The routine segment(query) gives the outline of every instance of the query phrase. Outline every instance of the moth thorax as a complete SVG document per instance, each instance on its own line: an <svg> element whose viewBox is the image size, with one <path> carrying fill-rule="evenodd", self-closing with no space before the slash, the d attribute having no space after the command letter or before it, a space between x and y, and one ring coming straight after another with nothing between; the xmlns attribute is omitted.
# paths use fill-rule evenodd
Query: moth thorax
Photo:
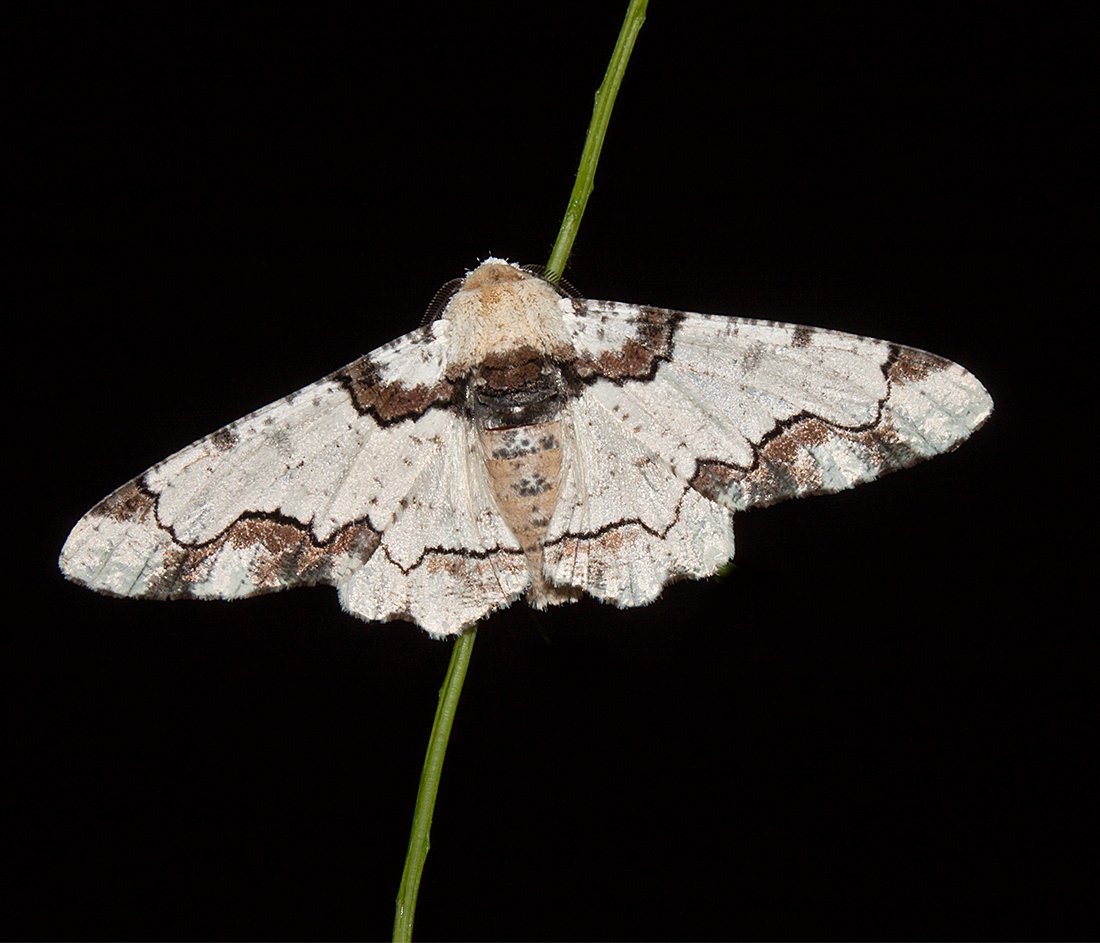
<svg viewBox="0 0 1100 943"><path fill-rule="evenodd" d="M560 416L564 394L564 386L561 371L552 361L537 355L530 356L524 351L518 351L509 356L496 358L483 364L473 373L468 386L468 407L472 418L478 429L507 429L555 420Z"/></svg>

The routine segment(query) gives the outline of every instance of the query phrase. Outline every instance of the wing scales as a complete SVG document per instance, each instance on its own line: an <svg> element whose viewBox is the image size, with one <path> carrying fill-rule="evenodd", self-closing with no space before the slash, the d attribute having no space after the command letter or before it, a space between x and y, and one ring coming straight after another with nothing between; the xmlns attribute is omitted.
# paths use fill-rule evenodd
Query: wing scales
<svg viewBox="0 0 1100 943"><path fill-rule="evenodd" d="M493 508L480 478L470 473L470 445L446 398L452 388L445 376L445 343L429 327L388 344L375 364L373 354L186 447L102 501L77 524L63 548L60 562L64 575L91 588L115 595L160 598L236 598L301 585L326 583L338 586L344 607L363 618L380 619L411 616L437 635L456 630L454 612L471 621L513 599L525 586L526 572L506 558L521 553ZM429 572L449 583L446 592L426 585ZM399 381L403 358L416 382L407 387Z"/></svg>
<svg viewBox="0 0 1100 943"><path fill-rule="evenodd" d="M634 307L614 302L573 302L573 314L566 317L582 350L597 321L602 344L622 349L636 343L650 352L653 364L642 379L597 374L588 378L590 395L604 403L632 435L640 438L701 493L735 511L792 497L840 490L955 447L988 417L993 403L982 385L962 367L923 351L838 332L773 323Z"/></svg>

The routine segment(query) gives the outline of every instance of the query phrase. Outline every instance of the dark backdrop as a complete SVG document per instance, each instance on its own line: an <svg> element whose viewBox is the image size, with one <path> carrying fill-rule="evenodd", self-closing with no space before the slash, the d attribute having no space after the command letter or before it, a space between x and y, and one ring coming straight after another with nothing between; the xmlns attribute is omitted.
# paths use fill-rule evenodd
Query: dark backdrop
<svg viewBox="0 0 1100 943"><path fill-rule="evenodd" d="M1074 228L1085 213L1078 140L1090 120L1069 24L1024 7L834 4L787 9L654 1L615 111L595 191L567 275L586 296L832 326L927 348L967 365L997 401L993 420L958 452L862 489L740 516L737 566L727 578L672 586L655 606L626 612L588 602L540 615L519 604L481 626L444 776L416 929L421 939L1087 937L1084 757L1095 748L1093 634L1076 602L1093 562L1088 446L1095 430L1083 329L1096 305L1075 283L1087 260ZM437 287L489 254L540 263L551 247L624 2L512 3L432 8L416 4L202 15L186 7L51 14L27 32L17 64L17 157L27 158L27 217L12 255L27 293L10 312L33 341L8 340L14 394L8 543L25 564L10 584L9 779L17 870L11 936L79 938L378 938L387 936L424 746L450 649L407 624L367 625L342 614L332 589L303 590L234 603L146 603L102 598L61 580L54 560L71 525L100 497L180 446L413 328Z"/></svg>

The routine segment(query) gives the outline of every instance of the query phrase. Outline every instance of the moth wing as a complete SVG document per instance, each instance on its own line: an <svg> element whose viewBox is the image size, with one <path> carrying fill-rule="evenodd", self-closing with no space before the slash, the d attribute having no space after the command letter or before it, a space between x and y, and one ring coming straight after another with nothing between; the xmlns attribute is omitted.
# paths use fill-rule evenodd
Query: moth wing
<svg viewBox="0 0 1100 943"><path fill-rule="evenodd" d="M449 415L435 430L439 446L421 467L390 524L382 530L380 550L338 586L344 609L367 620L409 618L435 637L457 633L492 611L509 605L528 588L530 573L522 550L500 514L488 488L483 461L469 423Z"/></svg>
<svg viewBox="0 0 1100 943"><path fill-rule="evenodd" d="M596 597L625 606L645 604L655 598L669 579L710 575L733 556L732 512L797 496L841 490L953 448L989 417L993 402L979 382L962 367L923 351L834 331L633 306L620 303L567 299L561 305L578 354L574 367L583 387L569 408L573 460L564 473L562 494L547 535L546 576L554 584L581 587Z"/></svg>
<svg viewBox="0 0 1100 943"><path fill-rule="evenodd" d="M798 496L839 491L955 448L983 423L992 412L992 400L978 379L956 363L917 349L846 333L777 323L645 308L612 302L574 301L566 318L581 353L577 368L586 385L585 396L599 403L649 449L701 494L735 511Z"/></svg>
<svg viewBox="0 0 1100 943"><path fill-rule="evenodd" d="M662 455L649 446L590 390L570 403L563 427L570 437L558 505L549 525L544 548L544 574L550 583L559 587L576 587L601 600L626 608L651 603L671 579L709 576L733 556L732 512L702 496L677 475Z"/></svg>
<svg viewBox="0 0 1100 943"><path fill-rule="evenodd" d="M396 340L332 374L201 439L154 466L98 504L76 524L62 551L59 565L67 577L90 588L113 595L158 598L196 597L230 599L302 585L326 583L338 586L346 610L365 619L411 618L436 635L460 630L469 611L489 611L517 596L515 567L503 566L504 576L498 579L496 556L511 557L507 528L496 518L483 484L469 473L469 445L452 407L459 392L446 378L445 330L438 322ZM426 571L442 564L446 574L420 602L414 598ZM446 480L467 497L461 502L440 493ZM451 610L451 596L464 604Z"/></svg>

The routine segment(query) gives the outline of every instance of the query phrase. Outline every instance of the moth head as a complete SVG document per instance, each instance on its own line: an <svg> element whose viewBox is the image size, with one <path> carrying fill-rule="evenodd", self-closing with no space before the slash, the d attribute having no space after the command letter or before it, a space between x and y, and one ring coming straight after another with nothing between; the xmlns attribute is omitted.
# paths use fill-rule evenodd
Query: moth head
<svg viewBox="0 0 1100 943"><path fill-rule="evenodd" d="M490 257L468 273L462 283L460 290L465 291L478 291L537 277L517 266L502 259Z"/></svg>
<svg viewBox="0 0 1100 943"><path fill-rule="evenodd" d="M555 279L547 274L545 266L533 264L515 265L504 260L490 257L462 278L455 278L446 282L436 291L421 320L420 327L425 326L443 317L448 305L453 297L461 291L482 291L498 286L533 279L547 284L563 297L578 297L576 289L563 279Z"/></svg>

